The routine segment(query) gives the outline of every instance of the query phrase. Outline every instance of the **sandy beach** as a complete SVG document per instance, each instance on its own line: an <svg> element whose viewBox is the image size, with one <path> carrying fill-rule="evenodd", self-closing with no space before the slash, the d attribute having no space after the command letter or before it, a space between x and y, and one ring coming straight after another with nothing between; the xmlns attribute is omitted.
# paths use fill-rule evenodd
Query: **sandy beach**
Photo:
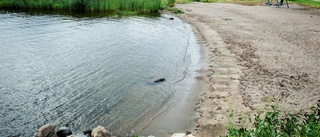
<svg viewBox="0 0 320 137"><path fill-rule="evenodd" d="M186 13L177 15L177 16L192 26L195 34L203 48L202 52L203 56L208 58L203 60L203 66L197 79L206 83L206 91L202 95L197 104L196 110L199 115L196 119L196 136L203 137L210 137L222 135L226 133L226 127L233 125L239 125L250 126L249 117L259 112L263 112L271 109L269 105L277 105L279 109L285 112L297 112L315 105L320 96L320 11L297 6L292 6L289 10L285 7L249 6L230 4L191 3L189 4L179 4L175 7L181 9Z"/></svg>

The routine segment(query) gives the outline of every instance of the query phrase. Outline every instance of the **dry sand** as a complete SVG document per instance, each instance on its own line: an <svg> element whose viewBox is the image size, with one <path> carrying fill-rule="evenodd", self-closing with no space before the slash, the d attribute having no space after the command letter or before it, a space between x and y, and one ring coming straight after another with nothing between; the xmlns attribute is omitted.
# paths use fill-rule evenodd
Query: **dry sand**
<svg viewBox="0 0 320 137"><path fill-rule="evenodd" d="M199 101L197 109L199 116L196 120L197 122L197 136L202 137L211 137L226 134L225 127L234 124L239 125L240 121L247 121L252 114L270 109L269 105L278 105L282 111L296 112L302 109L306 109L315 104L320 97L320 10L298 10L303 8L294 6L289 9L282 7L278 8L263 6L246 6L231 4L220 4L192 3L188 4L176 5L176 7L182 9L186 13L177 16L193 26L194 32L199 38L199 42L205 47L204 54L209 59L201 70L201 75L197 78L208 83L207 89Z"/></svg>

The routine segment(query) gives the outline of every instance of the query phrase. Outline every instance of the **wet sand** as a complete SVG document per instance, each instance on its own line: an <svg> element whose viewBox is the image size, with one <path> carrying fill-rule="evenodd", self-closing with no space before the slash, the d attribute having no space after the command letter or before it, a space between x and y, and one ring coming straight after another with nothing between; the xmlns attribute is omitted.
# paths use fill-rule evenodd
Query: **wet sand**
<svg viewBox="0 0 320 137"><path fill-rule="evenodd" d="M196 128L195 133L200 137L212 137L226 134L226 127L232 125L244 125L251 125L248 121L249 117L259 112L263 112L270 109L269 105L276 105L282 110L286 112L297 112L301 109L307 109L315 104L320 97L320 10L312 10L297 6L293 6L289 9L282 7L279 8L263 6L247 6L231 4L222 4L190 3L175 6L186 12L177 16L192 26L200 44L209 52L203 51L203 57L208 56L208 63L204 62L197 79L206 83L203 87L205 90L198 102L196 111L200 117L196 117Z"/></svg>
<svg viewBox="0 0 320 137"><path fill-rule="evenodd" d="M150 115L143 118L137 125L134 132L136 132L140 135L152 135L158 137L169 137L176 132L183 133L187 131L194 131L196 124L194 120L198 115L195 111L195 105L199 98L201 93L205 92L205 85L204 81L200 81L196 79L203 64L204 57L200 55L203 50L197 43L195 36L191 33L189 39L189 44L186 50L186 55L184 60L187 62L188 66L184 74L182 74L174 80L167 80L165 81L173 84L175 91L168 101L158 110ZM175 16L170 16L167 18L174 17ZM187 28L191 31L191 27ZM179 19L175 19L174 21Z"/></svg>

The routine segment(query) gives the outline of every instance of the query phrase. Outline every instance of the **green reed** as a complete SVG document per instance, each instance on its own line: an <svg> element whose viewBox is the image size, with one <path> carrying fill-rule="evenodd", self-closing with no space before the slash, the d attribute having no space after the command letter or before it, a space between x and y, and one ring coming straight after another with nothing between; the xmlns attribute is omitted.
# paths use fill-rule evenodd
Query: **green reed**
<svg viewBox="0 0 320 137"><path fill-rule="evenodd" d="M265 117L260 114L256 115L254 122L254 129L243 127L236 127L235 125L228 128L228 132L226 137L320 137L320 100L319 98L317 105L310 108L309 112L299 111L301 112L296 114L292 113L285 113L281 111L275 106L271 106L272 110L265 113Z"/></svg>
<svg viewBox="0 0 320 137"><path fill-rule="evenodd" d="M70 10L93 11L105 11L109 10L116 11L128 11L151 12L155 12L160 9L164 9L167 5L171 5L174 4L174 0L0 0L0 8L23 9L30 9L53 10Z"/></svg>

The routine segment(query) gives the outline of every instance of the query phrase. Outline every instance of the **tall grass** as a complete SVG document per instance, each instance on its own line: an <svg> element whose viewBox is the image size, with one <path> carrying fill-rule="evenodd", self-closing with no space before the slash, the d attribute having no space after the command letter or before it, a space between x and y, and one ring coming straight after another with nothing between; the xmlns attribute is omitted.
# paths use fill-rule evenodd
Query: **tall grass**
<svg viewBox="0 0 320 137"><path fill-rule="evenodd" d="M0 0L0 8L24 9L34 9L57 10L70 10L93 11L103 11L110 10L131 11L154 12L160 9L164 9L167 5L171 6L174 5L175 0Z"/></svg>

